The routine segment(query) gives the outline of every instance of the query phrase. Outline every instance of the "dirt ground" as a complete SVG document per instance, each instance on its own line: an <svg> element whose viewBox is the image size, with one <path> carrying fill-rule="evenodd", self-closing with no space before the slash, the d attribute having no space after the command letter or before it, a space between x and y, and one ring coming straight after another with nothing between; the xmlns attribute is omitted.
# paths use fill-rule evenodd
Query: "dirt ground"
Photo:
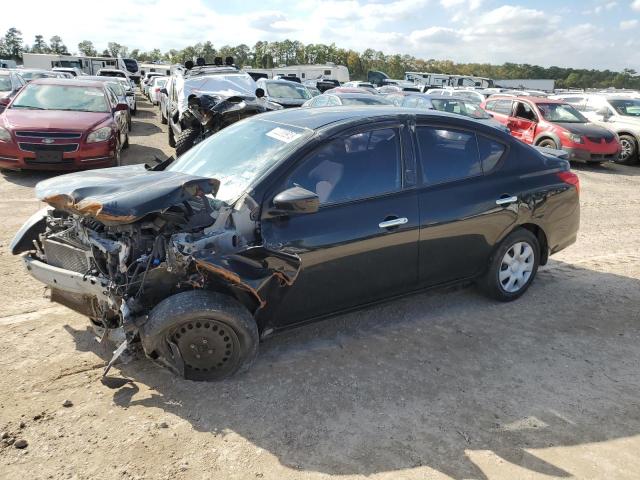
<svg viewBox="0 0 640 480"><path fill-rule="evenodd" d="M588 479L640 479L640 250L640 168L608 165L598 168L576 167L582 183L582 226L578 242L543 267L530 291L518 301L502 305L486 299L471 287L424 293L278 335L262 344L258 359L249 373L221 383L197 383L181 380L142 358L113 369L108 382L99 381L108 351L94 341L84 318L43 298L43 287L29 278L7 248L12 236L26 218L40 207L33 197L33 185L48 175L30 173L0 174L0 384L0 431L10 438L0 441L0 477L10 479L253 479L358 479L538 479L558 477ZM142 101L133 123L130 150L123 156L127 163L142 162L171 153L156 110ZM28 441L26 449L14 448L10 439Z"/></svg>

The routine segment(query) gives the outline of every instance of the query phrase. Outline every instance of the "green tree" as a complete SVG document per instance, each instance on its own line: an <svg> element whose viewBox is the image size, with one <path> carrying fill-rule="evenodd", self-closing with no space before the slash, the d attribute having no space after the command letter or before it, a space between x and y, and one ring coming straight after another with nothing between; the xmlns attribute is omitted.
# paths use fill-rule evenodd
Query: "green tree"
<svg viewBox="0 0 640 480"><path fill-rule="evenodd" d="M15 60L18 60L22 58L23 48L23 42L22 35L21 31L14 27L9 28L5 35L4 40L4 51L6 55Z"/></svg>
<svg viewBox="0 0 640 480"><path fill-rule="evenodd" d="M49 53L50 49L46 42L45 41L44 42L43 35L35 35L35 40L31 50L32 53Z"/></svg>
<svg viewBox="0 0 640 480"><path fill-rule="evenodd" d="M64 44L60 36L55 35L50 38L50 48L51 52L57 54L61 55L65 55L69 54L67 47Z"/></svg>
<svg viewBox="0 0 640 480"><path fill-rule="evenodd" d="M122 45L116 42L108 42L107 47L108 50L110 54L110 56L114 57L118 57L122 49Z"/></svg>
<svg viewBox="0 0 640 480"><path fill-rule="evenodd" d="M82 55L87 56L97 56L97 51L94 46L92 42L89 40L82 40L78 45L78 50Z"/></svg>

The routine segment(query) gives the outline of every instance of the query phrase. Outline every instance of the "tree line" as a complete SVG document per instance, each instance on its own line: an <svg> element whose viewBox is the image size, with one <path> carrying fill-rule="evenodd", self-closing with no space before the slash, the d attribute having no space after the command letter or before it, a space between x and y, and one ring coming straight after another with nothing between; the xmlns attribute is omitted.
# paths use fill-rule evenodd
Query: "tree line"
<svg viewBox="0 0 640 480"><path fill-rule="evenodd" d="M269 42L260 40L253 46L242 44L234 46L226 45L216 48L211 41L200 42L179 50L173 49L163 52L159 49L144 51L129 48L116 42L108 42L106 48L101 51L89 40L83 40L76 46L78 54L89 56L102 56L132 58L142 62L154 62L181 63L201 56L211 64L216 56L224 57L232 56L237 66L250 66L258 68L272 68L282 65L334 63L347 66L352 79L366 80L368 70L378 70L386 73L392 78L403 78L405 71L416 71L457 75L469 75L500 79L555 79L557 88L605 88L610 87L640 89L640 78L633 69L626 69L620 72L608 70L566 68L554 66L548 68L526 64L506 63L499 65L484 63L456 63L450 60L423 59L408 55L395 54L389 55L369 48L362 52L338 47L334 44L310 44L289 40ZM0 40L0 58L13 59L20 63L23 53L52 53L64 55L71 54L60 36L54 35L47 42L42 35L36 35L31 45L25 43L18 28L10 28Z"/></svg>

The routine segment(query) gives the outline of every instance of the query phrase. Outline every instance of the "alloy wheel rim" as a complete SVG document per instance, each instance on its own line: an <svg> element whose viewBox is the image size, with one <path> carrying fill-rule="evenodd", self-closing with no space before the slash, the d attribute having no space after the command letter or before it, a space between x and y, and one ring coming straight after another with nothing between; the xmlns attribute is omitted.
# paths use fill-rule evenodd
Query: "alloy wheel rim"
<svg viewBox="0 0 640 480"><path fill-rule="evenodd" d="M631 144L628 140L624 139L620 141L621 145L621 151L619 157L622 159L626 159L630 156L632 148Z"/></svg>
<svg viewBox="0 0 640 480"><path fill-rule="evenodd" d="M509 293L516 293L522 289L527 283L531 277L533 271L535 256L533 248L526 242L517 242L506 251L503 257L498 275L499 282L503 290Z"/></svg>

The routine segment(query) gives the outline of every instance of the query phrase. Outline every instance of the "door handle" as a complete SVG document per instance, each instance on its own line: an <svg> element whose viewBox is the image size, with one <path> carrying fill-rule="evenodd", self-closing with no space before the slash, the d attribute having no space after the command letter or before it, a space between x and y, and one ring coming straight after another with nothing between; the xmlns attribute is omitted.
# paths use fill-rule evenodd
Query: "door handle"
<svg viewBox="0 0 640 480"><path fill-rule="evenodd" d="M496 205L505 205L517 202L519 197L515 196L509 196L507 197L502 197L496 200Z"/></svg>
<svg viewBox="0 0 640 480"><path fill-rule="evenodd" d="M397 218L384 221L379 223L379 228L384 229L402 225L408 223L408 219L405 217L401 218Z"/></svg>

